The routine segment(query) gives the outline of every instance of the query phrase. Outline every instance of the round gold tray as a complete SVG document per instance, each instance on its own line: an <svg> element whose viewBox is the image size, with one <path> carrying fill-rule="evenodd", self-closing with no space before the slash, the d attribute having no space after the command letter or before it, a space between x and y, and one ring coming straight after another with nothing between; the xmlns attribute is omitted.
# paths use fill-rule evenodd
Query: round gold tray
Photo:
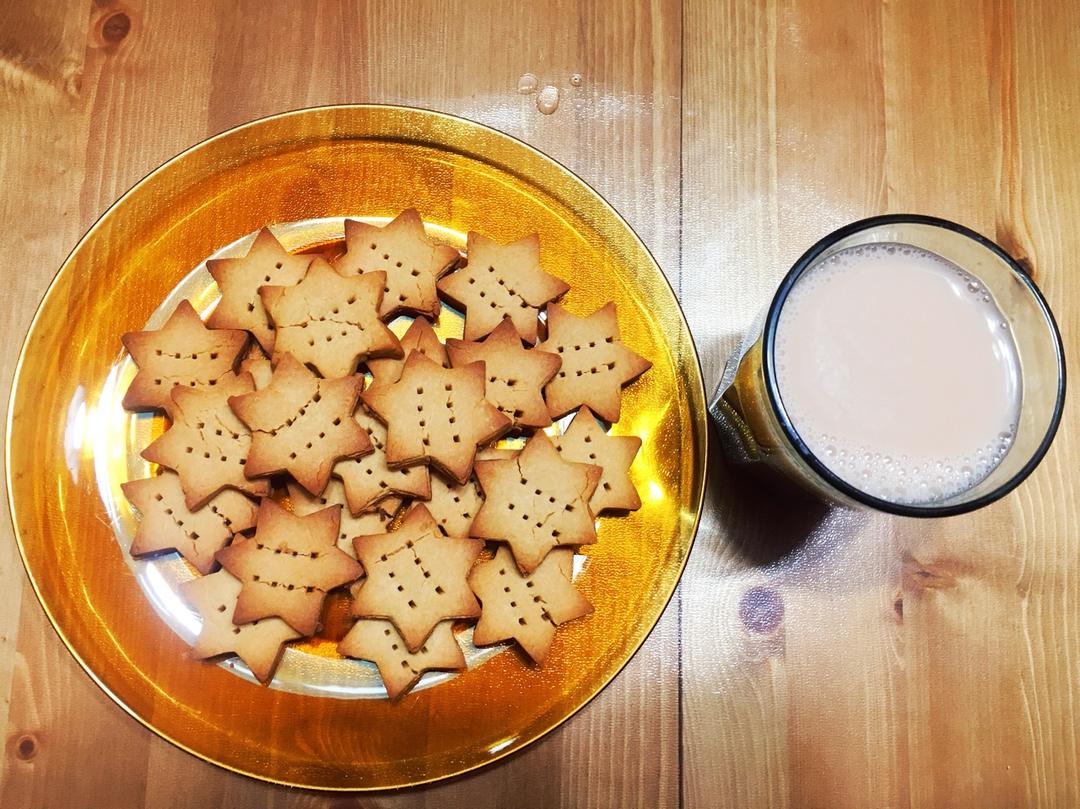
<svg viewBox="0 0 1080 809"><path fill-rule="evenodd" d="M673 292L643 244L613 209L573 174L531 147L478 124L429 111L385 106L343 106L301 110L253 122L207 140L171 160L131 189L90 229L58 272L35 317L20 356L8 413L7 462L10 507L23 560L39 599L64 642L93 679L132 716L169 741L215 764L269 781L322 789L377 789L419 784L465 772L517 751L566 720L601 690L629 660L659 618L677 583L696 531L704 486L707 434L704 390L693 343ZM336 698L301 688L259 687L223 667L190 660L184 635L160 619L145 582L161 562L131 562L122 549L136 518L117 492L153 425L118 409L116 392L129 370L121 351L120 334L143 327L166 298L198 281L202 260L262 226L350 216L387 217L412 206L439 232L462 234L471 229L503 242L538 231L544 269L572 284L564 305L575 314L588 314L610 299L616 301L623 341L653 362L653 369L627 389L616 433L640 435L644 446L631 472L644 506L628 516L601 519L598 544L588 547L577 585L596 607L593 616L561 627L543 669L532 668L514 651L477 658L468 672L422 687L395 704L383 698ZM213 285L192 296L199 310L213 303ZM292 654L320 657L318 641Z"/></svg>

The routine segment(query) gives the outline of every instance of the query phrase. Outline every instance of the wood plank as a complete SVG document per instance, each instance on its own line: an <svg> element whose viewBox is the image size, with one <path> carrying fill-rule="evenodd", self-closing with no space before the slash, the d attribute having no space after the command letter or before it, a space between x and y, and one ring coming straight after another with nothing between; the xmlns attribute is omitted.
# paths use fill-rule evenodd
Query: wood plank
<svg viewBox="0 0 1080 809"><path fill-rule="evenodd" d="M1024 732L1020 675L1031 663L1018 654L1025 644L1019 621L1023 599L1015 586L1027 540L1016 512L1019 496L967 517L929 525L906 547L905 631L909 653L905 664L910 696L909 733L912 772L911 797L913 806L936 806L946 799L957 806L1022 805L1032 802L1025 783L1032 758L1029 735ZM1003 154L1002 112L1016 100L1011 93L987 92L1010 66L1001 61L1006 52L995 38L1012 36L1002 26L1011 24L986 3L963 7L924 6L886 9L886 87L891 106L908 114L889 118L887 167L890 205L896 209L926 211L953 219L992 235L998 218L999 169L1012 156ZM924 54L948 50L956 59L929 61ZM910 48L913 41L923 42L923 55Z"/></svg>
<svg viewBox="0 0 1080 809"><path fill-rule="evenodd" d="M1032 803L1064 807L1080 805L1080 729L1075 708L1080 702L1080 623L1077 619L1077 595L1080 591L1080 536L1077 531L1080 497L1074 471L1080 454L1080 428L1076 390L1066 405L1063 426L1048 457L1018 496L1020 519L1029 542L1024 555L1022 584L1028 597L1021 613L1029 665L1023 674L1026 728L1032 735L1036 765L1029 774L1026 792L1034 797ZM1010 62L1014 104L1010 118L1010 161L1003 169L1003 199L1020 214L1004 221L1020 221L1024 228L1017 240L1031 261L1037 280L1053 307L1066 341L1066 353L1075 361L1080 314L1080 299L1070 259L1080 247L1080 235L1070 224L1080 212L1080 179L1074 169L1080 159L1080 134L1072 124L1072 111L1080 105L1080 86L1068 79L1080 41L1080 9L1069 3L1051 3L1033 8L1018 2L1011 8L1011 44L1003 41L1002 50ZM1011 88L1002 78L1001 92Z"/></svg>
<svg viewBox="0 0 1080 809"><path fill-rule="evenodd" d="M0 265L10 280L0 299L0 322L4 323L5 347L0 354L0 401L7 402L19 346L45 287L78 234L78 188L83 172L76 133L80 116L77 90L81 75L89 15L86 8L52 1L4 8L0 46L0 119L6 123L0 155L0 174L15 186L0 197L0 216L7 225L8 236L0 247ZM0 607L0 725L4 730L4 754L0 768L0 804L13 807L45 805L46 786L39 777L47 761L70 762L71 747L55 730L69 720L74 691L58 683L54 690L44 672L56 671L60 677L79 669L53 634L43 649L34 644L44 620L19 560L7 507L0 517L0 590L6 594Z"/></svg>
<svg viewBox="0 0 1080 809"><path fill-rule="evenodd" d="M906 800L905 745L897 625L892 607L899 584L899 562L890 551L891 522L781 500L723 467L713 475L713 501L698 542L712 546L711 560L699 554L683 581L684 711L685 788L688 806L894 806ZM885 195L881 26L874 3L837 4L824 15L819 3L688 4L684 106L684 190L684 267L714 267L722 271L699 275L684 297L709 382L717 380L722 362L772 294L781 276L804 249L836 226L882 210ZM860 66L858 70L836 69L845 59Z"/></svg>
<svg viewBox="0 0 1080 809"><path fill-rule="evenodd" d="M79 100L84 116L69 127L69 139L82 145L86 179L76 191L83 226L149 169L201 138L262 115L312 104L393 100L466 115L527 139L589 178L632 221L676 282L678 269L679 147L679 4L655 2L627 15L589 4L559 3L541 27L529 9L477 4L312 3L299 15L294 4L243 3L226 15L216 7L161 1L123 8L130 26L119 42L103 39L100 20L121 8L105 2L91 22L87 65ZM678 794L677 610L672 608L628 669L582 714L535 747L501 765L445 785L373 799L370 805L500 806L527 791L534 806L673 806ZM336 799L265 785L217 770L153 737L106 702L102 713L91 712L62 743L72 760L123 726L109 756L102 757L97 795L105 803L162 807L177 805L284 806L353 805ZM29 707L70 691L73 706L101 696L78 685L85 679L69 659L59 673L33 679L34 699L19 699ZM527 70L564 89L563 103L553 116L540 115L533 97L516 93L517 78ZM27 605L36 621L26 620L20 643L66 656L34 605ZM41 767L27 779L32 800L59 801L69 793L63 779L46 782ZM457 25L472 14L485 25ZM575 71L584 77L580 88L568 83ZM406 24L409 18L426 21L418 31ZM507 39L522 40L522 48L506 49Z"/></svg>
<svg viewBox="0 0 1080 809"><path fill-rule="evenodd" d="M974 516L928 523L853 516L840 525L830 515L791 555L772 561L767 534L781 550L807 534L796 516L786 526L763 510L747 505L749 487L728 469L714 477L718 515L701 533L713 539L712 559L698 557L684 581L686 791L689 805L898 806L1071 805L1075 800L1076 736L1071 717L1076 685L1070 659L1077 639L1069 605L1075 584L1075 539L1066 535L1077 496L1065 470L1076 440L1067 426L1047 461L1015 496ZM807 244L840 223L888 209L937 213L981 229L1032 263L1054 306L1073 319L1072 290L1060 279L1073 234L1056 223L1075 192L1076 134L1056 113L1076 102L1054 79L1076 35L1067 23L1044 39L1054 3L1033 16L1005 2L968 5L886 4L835 4L824 14L819 3L759 7L745 23L745 7L688 9L686 54L684 176L696 179L684 188L684 267L737 263L734 270L702 295L700 325L694 298L687 298L695 335L710 334L709 318L726 320L702 351L708 375L735 342L725 323L748 323L747 287L766 301L783 269L763 263L779 254L785 267ZM740 622L739 599L760 586L784 606L782 623L761 639ZM713 219L717 199L728 201L734 222L713 241L694 232L695 219ZM752 231L771 224L774 209L778 246L761 248ZM733 160L713 160L716 142L730 144ZM787 729L787 746L763 744Z"/></svg>
<svg viewBox="0 0 1080 809"><path fill-rule="evenodd" d="M1076 537L1076 485L1066 470L1076 457L1075 421L1067 416L1054 448L1039 470L1015 495L975 515L930 526L908 545L905 622L910 654L906 669L911 700L910 730L912 805L936 806L945 801L960 807L1008 805L1070 806L1076 803L1076 728L1069 716L1078 691L1072 665L1077 643L1073 603L1077 586ZM1051 110L1076 101L1075 88L1058 80L1075 43L1076 10L1063 4L1030 5L991 2L949 7L928 4L887 8L889 98L909 115L896 117L889 129L890 204L933 211L975 227L1030 261L1055 310L1074 322L1076 301L1063 259L1076 247L1076 238L1059 224L1068 219L1077 183L1068 166L1077 159L1077 136L1059 125ZM932 52L949 51L954 58L931 62L901 44L916 39Z"/></svg>

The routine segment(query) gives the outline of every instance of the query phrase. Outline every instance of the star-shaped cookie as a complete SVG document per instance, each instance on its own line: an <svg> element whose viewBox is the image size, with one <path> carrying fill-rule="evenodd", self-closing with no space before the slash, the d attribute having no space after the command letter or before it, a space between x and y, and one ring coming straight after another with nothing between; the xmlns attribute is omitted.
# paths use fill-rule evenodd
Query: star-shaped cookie
<svg viewBox="0 0 1080 809"><path fill-rule="evenodd" d="M562 367L544 390L551 417L556 419L584 404L605 420L614 424L620 417L622 387L639 376L651 367L651 363L626 347L620 340L615 305L611 302L587 317L573 316L556 303L547 307L548 338L538 347L562 357Z"/></svg>
<svg viewBox="0 0 1080 809"><path fill-rule="evenodd" d="M167 409L171 404L170 392L174 386L195 387L201 385L214 386L223 376L231 374L248 339L246 331L231 329L208 329L187 299L181 301L164 325L157 331L131 332L123 335L122 341L139 369L125 394L122 406L131 410L158 408Z"/></svg>
<svg viewBox="0 0 1080 809"><path fill-rule="evenodd" d="M292 255L283 248L267 227L257 235L247 254L243 258L211 259L206 262L208 270L221 291L221 299L207 321L212 328L244 329L249 330L268 354L272 352L274 345L274 324L270 321L259 295L259 288L265 285L288 286L298 283L304 275L313 257L309 255Z"/></svg>
<svg viewBox="0 0 1080 809"><path fill-rule="evenodd" d="M561 549L552 551L532 573L524 575L519 572L508 549L502 545L493 560L479 563L470 574L469 584L482 603L482 613L474 631L473 641L478 647L514 639L536 664L542 664L554 638L556 626L591 613L593 607L574 586L570 578L573 550Z"/></svg>
<svg viewBox="0 0 1080 809"><path fill-rule="evenodd" d="M388 320L401 311L419 314L435 319L440 309L435 283L461 258L458 251L451 247L433 242L427 237L422 220L415 209L407 209L385 226L380 227L349 219L345 219L346 253L335 261L335 269L343 275L350 276L384 270L386 275L384 296L381 303L380 316Z"/></svg>
<svg viewBox="0 0 1080 809"><path fill-rule="evenodd" d="M510 317L522 339L530 345L536 342L539 310L547 303L555 300L568 291L569 287L565 282L546 273L540 268L538 235L534 234L503 246L471 231L468 235L467 266L439 281L438 290L457 307L465 310L464 340L478 340L493 331L505 317Z"/></svg>
<svg viewBox="0 0 1080 809"><path fill-rule="evenodd" d="M378 271L355 277L345 277L335 272L323 258L317 257L312 262L304 278L294 286L265 286L260 289L260 296L275 325L277 334L273 357L275 364L287 352L303 363L310 363L326 378L336 378L353 374L359 362L369 357L402 357L402 352L398 339L379 318L378 309L383 293L384 277Z"/></svg>
<svg viewBox="0 0 1080 809"><path fill-rule="evenodd" d="M444 367L451 367L445 348L429 322L422 317L418 317L411 324L400 340L403 356L399 359L388 358L380 359L369 359L366 364L373 377L368 389L377 389L398 381L404 367L405 358L413 351L418 351L436 363Z"/></svg>
<svg viewBox="0 0 1080 809"><path fill-rule="evenodd" d="M373 451L367 434L352 417L363 383L363 377L353 376L336 379L320 379L290 355L285 353L278 361L267 389L229 398L229 403L235 413L253 432L245 473L252 478L286 472L314 495L322 494L336 461Z"/></svg>
<svg viewBox="0 0 1080 809"><path fill-rule="evenodd" d="M254 675L264 684L269 682L277 665L284 643L299 638L300 634L279 618L265 618L238 626L233 621L234 610L242 587L241 582L225 570L195 578L180 585L182 595L196 610L202 618L202 626L192 650L193 657L204 659L225 654L236 654L248 665Z"/></svg>
<svg viewBox="0 0 1080 809"><path fill-rule="evenodd" d="M560 356L535 349L525 349L511 319L505 318L482 343L448 338L446 348L453 368L479 361L485 362L487 379L486 398L511 420L515 428L546 427L552 423L542 392L543 388L554 376L561 365Z"/></svg>
<svg viewBox="0 0 1080 809"><path fill-rule="evenodd" d="M411 653L419 650L438 623L449 619L470 618L479 616L479 607L465 580L484 543L475 539L442 536L434 520L423 505L415 505L408 513L397 531L387 534L357 537L354 541L357 556L364 568L366 578L354 591L353 613L358 617L376 617L392 621Z"/></svg>
<svg viewBox="0 0 1080 809"><path fill-rule="evenodd" d="M570 461L600 465L604 471L589 503L592 511L596 516L606 510L622 511L635 510L641 507L640 498L629 476L629 469L641 446L641 439L636 436L616 436L607 434L587 407L582 407L575 416L568 429L562 435L552 436L552 442L564 458Z"/></svg>
<svg viewBox="0 0 1080 809"><path fill-rule="evenodd" d="M341 505L340 520L337 547L354 557L355 551L352 540L357 536L389 532L390 523L404 501L398 497L387 497L371 510L354 516L348 508L343 484L340 480L332 479L320 497L313 496L302 487L292 482L287 483L290 503L294 514L304 516L334 505Z"/></svg>
<svg viewBox="0 0 1080 809"><path fill-rule="evenodd" d="M430 497L423 503L444 533L453 536L468 536L472 521L484 499L474 476L463 486L449 480L436 472L431 474L431 488ZM476 460L503 459L516 457L520 450L507 448L488 447L477 450Z"/></svg>
<svg viewBox="0 0 1080 809"><path fill-rule="evenodd" d="M485 374L483 363L475 363L451 370L445 369L415 350L408 357L399 381L378 390L366 391L362 396L364 402L388 427L386 458L390 468L429 462L461 484L470 477L477 446L492 442L510 428L511 421L485 399Z"/></svg>
<svg viewBox="0 0 1080 809"><path fill-rule="evenodd" d="M392 622L375 619L360 619L337 646L340 653L349 657L371 661L377 665L390 699L395 699L410 690L427 670L458 671L466 668L464 656L452 630L452 620L438 623L425 643L415 652L409 652Z"/></svg>
<svg viewBox="0 0 1080 809"><path fill-rule="evenodd" d="M537 567L552 548L562 545L590 544L596 541L594 518L588 504L602 473L600 466L569 462L563 459L544 433L538 432L530 438L519 455L514 459L477 461L476 474L485 499L470 528L471 536L507 542L520 569L527 574Z"/></svg>
<svg viewBox="0 0 1080 809"><path fill-rule="evenodd" d="M270 490L269 480L249 480L244 473L252 438L247 426L236 417L229 406L229 398L254 391L254 384L249 374L239 376L222 378L217 385L192 388L176 387L172 393L173 403L169 409L173 425L141 453L143 458L177 472L185 495L185 505L190 511L198 510L224 488L233 488L256 496L267 495Z"/></svg>
<svg viewBox="0 0 1080 809"><path fill-rule="evenodd" d="M431 478L431 488L430 499L423 503L445 534L456 536L468 536L473 519L483 502L483 498L475 481L471 479L463 485L448 481L439 473L432 473Z"/></svg>
<svg viewBox="0 0 1080 809"><path fill-rule="evenodd" d="M334 467L333 474L342 480L347 501L350 511L355 514L365 513L395 495L427 499L431 493L429 470L425 465L394 469L388 467L385 451L387 436L386 427L362 407L354 413L354 419L366 433L374 449L370 454L338 462Z"/></svg>
<svg viewBox="0 0 1080 809"><path fill-rule="evenodd" d="M123 493L142 516L130 549L132 555L138 557L171 550L177 551L204 575L214 568L216 552L227 545L234 535L255 525L256 507L252 501L238 492L230 490L222 491L196 512L187 509L179 478L174 472L164 471L159 475L122 484Z"/></svg>
<svg viewBox="0 0 1080 809"><path fill-rule="evenodd" d="M270 499L262 499L258 510L256 533L251 539L239 538L217 555L223 567L243 583L232 621L238 625L274 616L279 617L295 630L306 636L315 633L326 594L331 590L355 580L363 572L356 560L337 548L340 506L330 507L302 517L293 515Z"/></svg>

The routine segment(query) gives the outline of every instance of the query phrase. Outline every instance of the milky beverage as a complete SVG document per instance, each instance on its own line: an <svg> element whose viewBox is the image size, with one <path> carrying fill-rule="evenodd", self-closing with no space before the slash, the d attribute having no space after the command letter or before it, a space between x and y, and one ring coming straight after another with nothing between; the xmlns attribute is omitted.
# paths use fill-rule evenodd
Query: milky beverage
<svg viewBox="0 0 1080 809"><path fill-rule="evenodd" d="M945 499L974 486L999 464L1012 444L1022 398L1020 363L1012 332L1000 310L979 280L940 256L905 244L874 244L841 250L803 274L783 304L776 331L775 354L778 393L794 427L811 452L837 476L863 492L895 503L924 504Z"/></svg>

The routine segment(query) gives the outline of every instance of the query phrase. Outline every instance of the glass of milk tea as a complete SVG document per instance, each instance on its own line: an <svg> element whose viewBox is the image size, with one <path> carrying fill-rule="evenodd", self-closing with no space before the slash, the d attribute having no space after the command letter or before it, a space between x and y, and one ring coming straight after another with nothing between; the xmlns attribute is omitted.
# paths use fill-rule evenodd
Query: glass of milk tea
<svg viewBox="0 0 1080 809"><path fill-rule="evenodd" d="M946 516L979 508L1004 496L1024 480L1048 451L1061 417L1065 391L1065 367L1061 338L1049 307L1028 274L1002 248L975 232L949 221L917 215L888 215L860 221L833 232L806 252L783 280L770 305L729 361L710 410L727 456L736 463L760 463L778 469L820 497L843 505L865 507L907 516Z"/></svg>

